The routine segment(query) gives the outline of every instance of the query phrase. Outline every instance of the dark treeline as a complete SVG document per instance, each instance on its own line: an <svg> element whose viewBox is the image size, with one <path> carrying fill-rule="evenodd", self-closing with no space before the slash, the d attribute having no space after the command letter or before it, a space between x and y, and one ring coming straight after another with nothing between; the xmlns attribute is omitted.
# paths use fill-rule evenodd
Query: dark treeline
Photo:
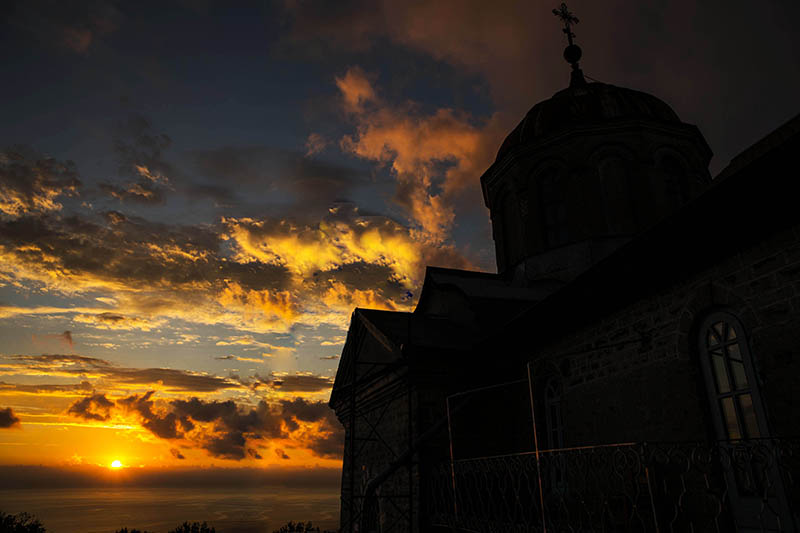
<svg viewBox="0 0 800 533"><path fill-rule="evenodd" d="M24 512L13 515L0 511L0 533L47 533L46 527L34 516ZM321 531L318 527L314 527L311 521L305 522L297 522L291 521L272 533L337 533L332 531ZM206 523L192 522L194 523L185 522L167 533L216 533L216 529ZM155 533L144 530L124 527L114 533Z"/></svg>

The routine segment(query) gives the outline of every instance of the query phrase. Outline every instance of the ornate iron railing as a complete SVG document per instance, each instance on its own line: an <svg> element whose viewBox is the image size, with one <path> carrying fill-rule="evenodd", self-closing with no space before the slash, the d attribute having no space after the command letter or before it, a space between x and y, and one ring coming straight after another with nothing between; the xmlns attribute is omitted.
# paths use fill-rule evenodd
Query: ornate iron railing
<svg viewBox="0 0 800 533"><path fill-rule="evenodd" d="M800 506L795 482L800 469L800 441L792 439L754 439L729 442L634 443L586 447L460 460L438 465L429 480L428 516L431 525L442 526L458 531L494 532L659 532L796 531Z"/></svg>

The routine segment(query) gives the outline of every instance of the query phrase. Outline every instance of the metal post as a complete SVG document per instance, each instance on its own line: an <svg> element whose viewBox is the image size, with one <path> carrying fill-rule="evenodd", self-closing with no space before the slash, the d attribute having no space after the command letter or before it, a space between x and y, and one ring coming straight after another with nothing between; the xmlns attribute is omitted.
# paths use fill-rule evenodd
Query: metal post
<svg viewBox="0 0 800 533"><path fill-rule="evenodd" d="M451 475L451 481L453 493L453 506L455 521L458 522L458 511L456 489L456 482L454 468L454 460L453 443L452 428L450 410L450 399L449 395L446 399L446 404L448 428L450 457Z"/></svg>
<svg viewBox="0 0 800 533"><path fill-rule="evenodd" d="M643 442L640 447L641 460L644 465L648 490L651 506L651 510L656 533L659 533L659 524L657 515L652 487L652 483L650 478L649 465L647 454L647 442Z"/></svg>
<svg viewBox="0 0 800 533"><path fill-rule="evenodd" d="M534 399L533 382L531 374L531 365L529 361L526 366L527 372L530 404L533 428L535 458L537 467L537 474L539 493L542 527L543 533L547 533L546 519L545 514L545 508L543 498L543 489L540 464L540 459L534 404Z"/></svg>

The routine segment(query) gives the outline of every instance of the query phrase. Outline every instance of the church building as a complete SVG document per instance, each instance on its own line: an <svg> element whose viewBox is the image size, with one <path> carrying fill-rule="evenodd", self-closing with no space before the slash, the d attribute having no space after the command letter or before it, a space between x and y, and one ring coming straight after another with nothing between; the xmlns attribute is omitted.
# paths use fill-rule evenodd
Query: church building
<svg viewBox="0 0 800 533"><path fill-rule="evenodd" d="M497 274L428 267L417 308L411 313L355 309L329 401L345 430L341 501L341 532L508 531L797 531L800 525L800 408L800 355L800 209L794 187L800 150L800 115L792 119L734 158L716 177L709 174L710 148L697 126L684 123L669 105L651 94L585 79L578 64L581 54L571 29L577 21L563 4L558 14L570 44L563 53L572 70L569 86L534 106L500 146L496 160L479 179L491 219L497 263Z"/></svg>

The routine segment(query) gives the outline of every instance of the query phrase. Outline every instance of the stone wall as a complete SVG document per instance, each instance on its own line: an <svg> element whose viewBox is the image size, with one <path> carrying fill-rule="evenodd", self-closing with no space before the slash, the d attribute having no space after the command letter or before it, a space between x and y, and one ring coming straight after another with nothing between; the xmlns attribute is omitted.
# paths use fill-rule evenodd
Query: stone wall
<svg viewBox="0 0 800 533"><path fill-rule="evenodd" d="M772 236L753 248L736 252L714 267L628 306L542 350L534 358L534 374L560 373L564 389L562 401L565 445L572 446L644 440L701 440L714 437L697 351L696 326L711 310L727 310L739 318L745 328L772 436L795 435L800 427L800 410L793 408L800 400L796 379L800 374L800 359L796 353L800 346L800 232L795 228Z"/></svg>

